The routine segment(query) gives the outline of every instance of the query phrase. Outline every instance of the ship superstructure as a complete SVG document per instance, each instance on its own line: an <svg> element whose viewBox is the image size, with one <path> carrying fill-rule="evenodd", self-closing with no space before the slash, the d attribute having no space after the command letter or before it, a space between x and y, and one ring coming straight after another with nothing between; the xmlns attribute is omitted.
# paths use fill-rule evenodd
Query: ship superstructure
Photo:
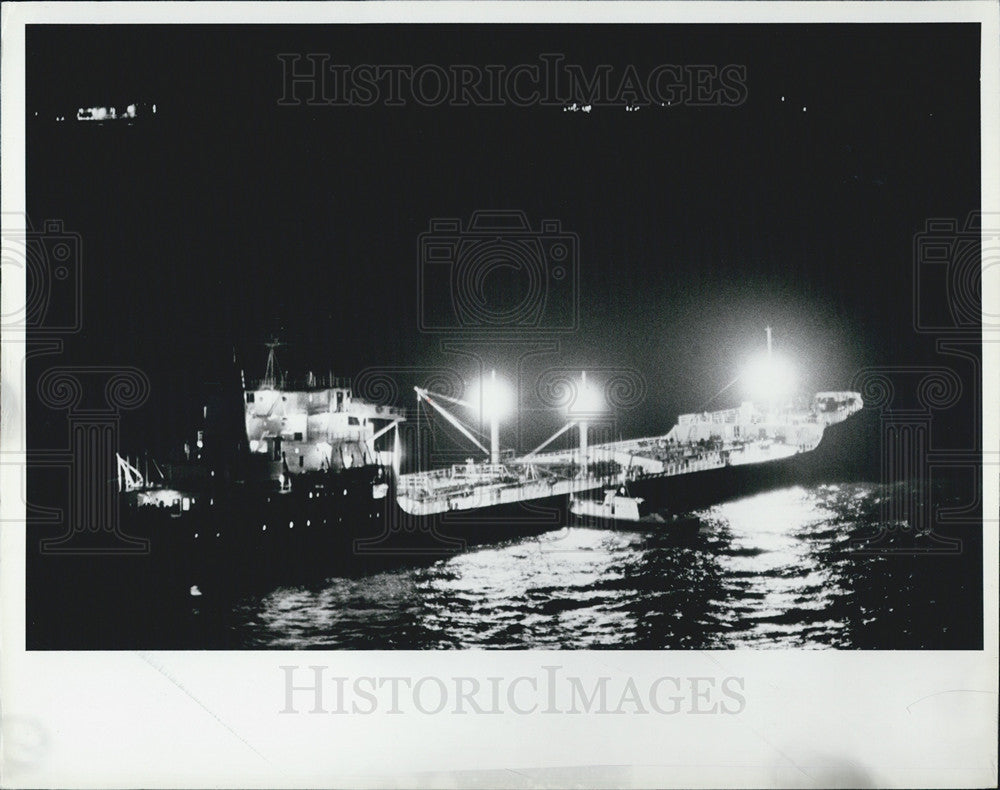
<svg viewBox="0 0 1000 790"><path fill-rule="evenodd" d="M155 474L139 472L139 463L119 458L118 475L125 533L150 543L150 572L166 578L171 587L183 580L195 596L207 587L249 582L287 571L298 574L311 567L321 574L331 563L350 559L353 541L358 535L379 534L388 514L394 451L377 449L377 442L406 419L398 409L373 404L354 395L350 380L310 374L298 382L278 371L272 343L265 377L248 385L234 366L233 378L202 407L203 422L183 446L183 455L176 461L151 464Z"/></svg>
<svg viewBox="0 0 1000 790"><path fill-rule="evenodd" d="M217 488L226 483L288 491L299 476L313 486L346 470L367 467L392 467L395 451L375 449L377 440L397 427L406 417L398 408L375 404L355 396L350 379L310 373L301 380L288 377L276 366L275 343L271 343L265 376L248 384L241 372L240 381L243 414L236 418L233 405L216 401L202 408L203 422L190 441L184 443L182 460L153 465L156 475L144 474L126 459L119 460L119 490L137 494L139 505L179 504L182 510L189 509L196 491Z"/></svg>
<svg viewBox="0 0 1000 790"><path fill-rule="evenodd" d="M277 372L272 343L265 377L244 388L246 434L252 456L266 458L287 481L297 474L325 471L338 471L368 464L392 465L392 451L376 451L375 441L406 419L404 414L394 407L370 403L354 396L350 379L310 374L303 380L290 380Z"/></svg>

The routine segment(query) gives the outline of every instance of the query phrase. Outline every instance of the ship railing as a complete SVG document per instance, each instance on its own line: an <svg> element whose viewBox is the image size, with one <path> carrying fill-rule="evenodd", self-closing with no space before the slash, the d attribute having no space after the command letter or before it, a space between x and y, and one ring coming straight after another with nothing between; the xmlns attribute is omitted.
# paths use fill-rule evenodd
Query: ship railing
<svg viewBox="0 0 1000 790"><path fill-rule="evenodd" d="M675 461L670 463L665 463L662 471L650 474L638 467L630 470L629 479L648 476L671 476L696 472L719 468L726 464L721 452L714 452L708 454Z"/></svg>
<svg viewBox="0 0 1000 790"><path fill-rule="evenodd" d="M405 418L406 414L406 410L399 407L387 405L369 404L369 405L374 411L378 418L387 418L398 419Z"/></svg>
<svg viewBox="0 0 1000 790"><path fill-rule="evenodd" d="M276 379L266 379L266 378L247 380L246 391L261 390L310 391L329 389L337 389L352 390L352 379L347 377L328 375L319 375L307 377L280 377Z"/></svg>
<svg viewBox="0 0 1000 790"><path fill-rule="evenodd" d="M503 502L520 501L541 498L555 493L570 494L588 492L618 481L604 476L589 475L585 477L571 477L554 480L528 480L515 484L507 484L484 485L436 492L432 495L414 496L409 494L403 495L417 502L423 507L431 508L428 512L439 512L444 509L451 510L466 510L493 505ZM513 498L504 494L512 491L517 493Z"/></svg>
<svg viewBox="0 0 1000 790"><path fill-rule="evenodd" d="M509 473L505 465L479 464L455 464L448 467L411 473L401 476L405 479L433 481L438 480L451 480L461 478L496 475Z"/></svg>
<svg viewBox="0 0 1000 790"><path fill-rule="evenodd" d="M601 460L601 455L626 455L631 454L637 457L654 459L665 463L672 459L699 454L705 451L696 444L688 443L671 443L664 437L651 437L642 439L627 440L591 445L588 452L591 460ZM519 459L522 463L541 462L549 460L563 460L570 462L579 459L579 449L573 449L540 453Z"/></svg>
<svg viewBox="0 0 1000 790"><path fill-rule="evenodd" d="M440 487L432 490L422 487L414 488L408 487L401 493L405 496L421 501L469 497L486 492L503 490L520 487L520 483L507 483L489 483L460 485Z"/></svg>
<svg viewBox="0 0 1000 790"><path fill-rule="evenodd" d="M477 469L487 468L492 473L487 475L478 474L474 475L463 474L464 470L462 464L455 467L407 476L400 481L399 491L402 495L419 500L434 500L481 495L515 489L530 490L544 490L558 483L574 479L574 477L551 474L539 479L534 479L521 475L513 475L504 465L481 465ZM456 467L460 472L455 474Z"/></svg>
<svg viewBox="0 0 1000 790"><path fill-rule="evenodd" d="M518 481L519 477L511 473L505 465L496 464L466 465L461 464L441 469L412 473L400 476L399 484L401 488L415 488L442 489L452 486L462 486L487 482Z"/></svg>

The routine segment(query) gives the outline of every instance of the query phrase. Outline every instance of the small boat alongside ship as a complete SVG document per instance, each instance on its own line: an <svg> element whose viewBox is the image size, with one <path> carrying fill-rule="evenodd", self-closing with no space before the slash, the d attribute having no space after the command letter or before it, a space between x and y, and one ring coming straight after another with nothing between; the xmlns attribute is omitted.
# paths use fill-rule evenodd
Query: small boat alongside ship
<svg viewBox="0 0 1000 790"><path fill-rule="evenodd" d="M691 537L697 534L701 525L701 520L692 513L674 514L667 511L652 511L646 506L644 497L631 496L624 485L617 489L606 489L602 500L590 497L571 497L569 511L579 524L601 528L651 529L665 532L676 537Z"/></svg>

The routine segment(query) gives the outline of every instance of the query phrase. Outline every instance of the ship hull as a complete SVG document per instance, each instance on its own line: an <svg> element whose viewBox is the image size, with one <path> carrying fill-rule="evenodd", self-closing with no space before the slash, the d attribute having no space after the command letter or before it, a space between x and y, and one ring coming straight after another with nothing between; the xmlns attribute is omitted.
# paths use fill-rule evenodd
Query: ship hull
<svg viewBox="0 0 1000 790"><path fill-rule="evenodd" d="M230 500L177 515L161 508L140 508L123 513L123 531L132 539L148 541L149 551L132 559L130 570L158 595L200 596L233 595L247 589L276 584L306 584L335 576L353 576L439 561L473 547L536 535L564 526L567 521L567 498L556 496L537 500L414 518L397 505L390 479L385 494L374 498L372 482L360 474L349 480L340 476L321 494L300 489L280 494L232 496Z"/></svg>
<svg viewBox="0 0 1000 790"><path fill-rule="evenodd" d="M289 493L236 491L207 507L204 493L197 509L177 514L165 509L122 506L121 531L128 538L146 543L148 550L123 556L108 555L113 581L133 576L159 596L204 594L274 583L303 583L332 576L365 574L403 565L427 564L478 546L542 534L573 524L621 529L658 529L664 525L619 523L604 519L585 521L569 512L569 497L564 494L471 509L416 516L406 512L397 502L390 478L385 496L373 496L376 467L342 471L328 480L322 493L297 483ZM813 451L765 463L728 466L685 474L638 478L628 484L628 494L645 499L645 511L678 514L777 487L812 482L870 477L869 444L878 431L860 415L827 429L823 442ZM68 556L65 572L71 574L74 557ZM90 556L91 567L105 564ZM107 568L93 575L106 575Z"/></svg>
<svg viewBox="0 0 1000 790"><path fill-rule="evenodd" d="M865 409L842 422L826 427L822 441L815 449L776 460L758 463L724 466L713 469L677 475L655 475L632 480L627 487L630 495L644 498L646 507L651 511L664 510L670 513L679 514L784 486L878 478L879 470L879 427L877 413Z"/></svg>
<svg viewBox="0 0 1000 790"><path fill-rule="evenodd" d="M416 516L405 511L397 502L393 502L383 533L378 539L366 543L362 551L387 556L441 559L475 547L538 535L565 527L568 516L568 498L563 494L518 502L512 502L472 509Z"/></svg>
<svg viewBox="0 0 1000 790"><path fill-rule="evenodd" d="M526 535L539 534L569 526L638 531L670 530L670 516L687 513L732 499L801 482L801 457L793 456L772 462L723 467L674 475L655 475L630 481L627 486L627 495L644 499L643 510L650 513L662 512L666 514L667 521L644 520L634 521L571 513L570 496L565 494L551 497L437 514L416 516L405 512L398 504L394 505L398 522L407 526L393 531L440 538L442 545L449 540L459 540L463 547ZM618 487L616 480L608 480L606 486L582 490L578 497L595 497L606 487Z"/></svg>
<svg viewBox="0 0 1000 790"><path fill-rule="evenodd" d="M878 413L865 409L842 422L828 426L819 445L813 450L765 462L731 465L679 474L655 474L630 480L627 487L629 496L644 498L644 511L681 514L723 502L784 486L861 479L878 479ZM447 536L456 532L465 536L484 534L505 535L504 524L508 525L510 537L534 529L535 534L572 524L622 529L658 528L655 523L617 521L610 519L584 519L569 512L569 495L545 498L431 515L414 516L395 506L398 519L417 532L436 531ZM593 496L605 487L580 492L579 496ZM606 487L617 487L617 481L609 480Z"/></svg>
<svg viewBox="0 0 1000 790"><path fill-rule="evenodd" d="M629 495L643 498L648 509L652 511L665 511L674 515L699 509L735 498L750 495L799 481L800 458L793 456L788 458L763 463L721 467L703 471L665 476L653 476L632 480L628 486Z"/></svg>
<svg viewBox="0 0 1000 790"><path fill-rule="evenodd" d="M131 540L145 543L148 549L134 557L134 564L161 594L203 595L223 589L235 591L262 583L306 581L350 569L353 540L377 534L390 509L387 494L375 495L380 467L363 467L322 477L322 485L306 485L301 480L289 490L244 490L238 486L223 492L201 492L190 510L123 505L121 515L122 532Z"/></svg>

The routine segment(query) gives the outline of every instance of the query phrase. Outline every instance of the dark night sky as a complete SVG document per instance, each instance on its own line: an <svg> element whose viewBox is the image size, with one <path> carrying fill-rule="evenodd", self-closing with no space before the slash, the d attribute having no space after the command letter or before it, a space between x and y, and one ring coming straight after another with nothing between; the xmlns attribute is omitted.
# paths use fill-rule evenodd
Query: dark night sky
<svg viewBox="0 0 1000 790"><path fill-rule="evenodd" d="M28 204L33 223L55 217L83 236L84 331L67 340L64 361L137 365L150 373L154 388L153 403L126 425L125 445L137 449L171 434L182 415L163 404L190 398L235 343L252 371L264 365L263 339L280 333L285 364L353 374L369 366L455 364L440 349L440 336L418 332L418 238L433 217L467 217L474 209L522 208L533 222L555 217L580 238L580 330L564 337L554 364L633 367L649 382L646 402L622 418L626 434L666 431L676 413L696 409L733 377L741 359L763 343L763 325L775 326L777 342L796 358L808 389L843 388L863 365L933 360L933 342L912 330L913 237L930 217L962 217L979 207L979 32L977 26L549 26L185 27L28 28ZM746 64L749 99L739 108L597 108L588 115L553 108L281 107L281 52L323 52L339 63L536 63L540 53L557 52L589 69L600 62L645 73L658 64ZM52 121L90 104L121 104L134 100L158 104L155 120L130 127Z"/></svg>

